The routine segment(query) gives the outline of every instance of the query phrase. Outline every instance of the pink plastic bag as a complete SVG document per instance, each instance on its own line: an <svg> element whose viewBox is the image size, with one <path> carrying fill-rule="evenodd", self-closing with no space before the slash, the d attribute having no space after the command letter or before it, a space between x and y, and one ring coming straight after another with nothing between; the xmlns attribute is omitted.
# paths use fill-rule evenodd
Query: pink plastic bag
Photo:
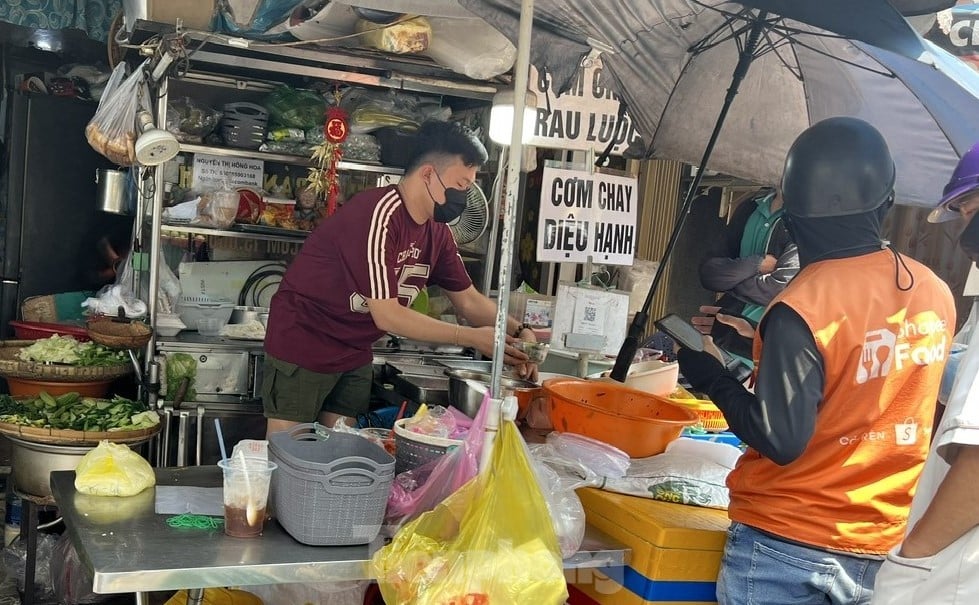
<svg viewBox="0 0 979 605"><path fill-rule="evenodd" d="M389 496L385 518L386 524L401 524L424 512L432 510L435 506L478 474L479 462L483 446L484 431L489 410L492 406L488 405L489 395L485 394L479 410L461 446L437 459L416 468L400 474L396 477Z"/></svg>

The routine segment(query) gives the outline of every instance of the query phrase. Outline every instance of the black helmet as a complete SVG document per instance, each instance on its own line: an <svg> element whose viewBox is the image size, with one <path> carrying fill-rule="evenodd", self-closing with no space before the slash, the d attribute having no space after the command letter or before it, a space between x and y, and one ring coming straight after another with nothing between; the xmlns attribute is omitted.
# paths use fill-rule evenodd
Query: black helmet
<svg viewBox="0 0 979 605"><path fill-rule="evenodd" d="M785 211L794 216L809 218L843 216L869 212L879 207L892 196L895 180L895 167L884 138L872 125L860 119L849 117L834 117L816 123L798 136L787 154L782 183L782 192Z"/></svg>

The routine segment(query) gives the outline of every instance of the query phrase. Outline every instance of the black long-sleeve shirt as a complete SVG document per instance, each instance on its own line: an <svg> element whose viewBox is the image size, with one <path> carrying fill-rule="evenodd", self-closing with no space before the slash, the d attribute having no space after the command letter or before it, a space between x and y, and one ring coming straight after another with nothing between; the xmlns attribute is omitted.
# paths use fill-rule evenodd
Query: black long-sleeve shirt
<svg viewBox="0 0 979 605"><path fill-rule="evenodd" d="M803 453L813 435L818 407L823 398L824 364L810 330L801 317L786 304L776 304L766 314L758 328L765 340L764 354L759 366L753 394L724 369L721 363L708 353L681 349L678 356L681 371L694 388L707 394L724 414L732 431L745 443L766 457L781 465L789 464Z"/></svg>

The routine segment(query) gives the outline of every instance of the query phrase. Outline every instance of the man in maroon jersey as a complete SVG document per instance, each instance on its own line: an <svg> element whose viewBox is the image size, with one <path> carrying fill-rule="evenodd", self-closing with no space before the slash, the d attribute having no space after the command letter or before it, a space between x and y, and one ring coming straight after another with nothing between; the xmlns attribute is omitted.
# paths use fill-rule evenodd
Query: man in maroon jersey
<svg viewBox="0 0 979 605"><path fill-rule="evenodd" d="M279 288L272 299L265 342L266 356L262 392L268 434L288 429L297 423L316 421L331 427L341 417L354 417L367 410L372 378L372 344L387 333L429 342L471 347L488 356L494 352L496 303L474 289L447 224L458 217L465 207L468 188L473 184L478 167L487 160L487 152L477 138L456 123L431 121L422 125L416 137L413 156L399 185L366 190L350 198L336 213L316 227L290 265ZM466 326L440 321L408 308L416 296L428 283L442 288ZM516 366L522 376L534 377L537 368L527 362L528 357L510 344L519 339L535 340L534 333L509 317L505 363Z"/></svg>

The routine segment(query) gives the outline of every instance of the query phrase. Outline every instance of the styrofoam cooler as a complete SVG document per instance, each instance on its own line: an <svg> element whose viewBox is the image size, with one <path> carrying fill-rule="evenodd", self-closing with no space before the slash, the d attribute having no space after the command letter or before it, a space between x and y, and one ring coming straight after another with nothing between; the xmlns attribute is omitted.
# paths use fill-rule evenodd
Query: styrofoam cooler
<svg viewBox="0 0 979 605"><path fill-rule="evenodd" d="M355 434L331 431L319 425L301 423L289 431L270 434L268 447L269 459L279 465L272 478L272 500L276 518L282 527L297 541L310 545L346 545L365 544L374 540L379 533L394 477L395 459L381 447Z"/></svg>

